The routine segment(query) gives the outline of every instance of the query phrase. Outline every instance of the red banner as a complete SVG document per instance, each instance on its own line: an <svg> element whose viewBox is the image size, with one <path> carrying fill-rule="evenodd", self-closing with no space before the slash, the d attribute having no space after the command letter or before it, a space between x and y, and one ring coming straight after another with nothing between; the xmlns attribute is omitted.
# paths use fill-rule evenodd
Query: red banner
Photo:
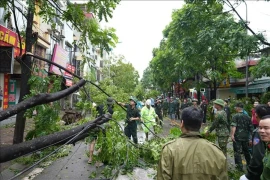
<svg viewBox="0 0 270 180"><path fill-rule="evenodd" d="M73 74L75 71L75 67L70 64L67 63L66 68L68 70L72 72ZM72 77L74 76L69 73L65 71L64 76L69 77L73 78Z"/></svg>
<svg viewBox="0 0 270 180"><path fill-rule="evenodd" d="M70 86L74 85L73 84L72 80L66 78L66 86L70 87Z"/></svg>
<svg viewBox="0 0 270 180"><path fill-rule="evenodd" d="M0 46L10 46L14 47L14 57L19 56L20 52L20 46L19 39L17 33L16 33L1 25L0 26ZM25 52L25 43L23 39L22 40L22 54L26 53Z"/></svg>
<svg viewBox="0 0 270 180"><path fill-rule="evenodd" d="M9 80L9 76L8 74L4 74L4 81L3 96L3 109L7 109L8 107L9 97L8 92Z"/></svg>

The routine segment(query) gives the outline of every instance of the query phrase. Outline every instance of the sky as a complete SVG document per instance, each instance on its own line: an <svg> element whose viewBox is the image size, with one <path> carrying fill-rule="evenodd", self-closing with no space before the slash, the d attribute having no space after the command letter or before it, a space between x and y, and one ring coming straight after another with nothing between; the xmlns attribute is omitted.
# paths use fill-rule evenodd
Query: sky
<svg viewBox="0 0 270 180"><path fill-rule="evenodd" d="M135 68L139 73L141 78L145 69L147 68L152 58L152 52L153 48L158 47L160 42L163 37L162 32L171 21L171 16L173 9L179 9L183 6L184 2L179 0L169 1L161 0L157 1L151 0L146 1L140 0L124 0L116 8L113 14L113 18L107 23L101 22L101 27L112 27L116 29L116 33L119 38L119 42L112 52L117 55L119 54L124 55L127 61L132 63ZM262 31L267 37L270 42L270 2L260 1L247 1L248 19L250 27L256 32ZM244 2L237 7L237 10L244 19L246 18L246 7ZM232 1L233 4L236 1Z"/></svg>

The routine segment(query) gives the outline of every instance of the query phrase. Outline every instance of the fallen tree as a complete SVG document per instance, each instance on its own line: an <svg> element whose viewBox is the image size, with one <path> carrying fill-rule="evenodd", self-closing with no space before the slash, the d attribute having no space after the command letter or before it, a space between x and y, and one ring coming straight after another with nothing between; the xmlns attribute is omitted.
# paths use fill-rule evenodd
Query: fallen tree
<svg viewBox="0 0 270 180"><path fill-rule="evenodd" d="M35 139L17 144L3 147L0 150L0 163L1 163L12 160L19 157L52 145L58 145L63 144L69 140L82 131L84 132L76 138L71 142L69 143L74 143L86 137L91 129L93 129L97 127L97 126L107 122L111 119L111 114L107 114L97 118L93 121L88 122L82 125L76 127L72 129L59 132L45 136L39 137Z"/></svg>
<svg viewBox="0 0 270 180"><path fill-rule="evenodd" d="M55 93L43 93L36 95L21 102L13 106L8 108L5 110L0 112L0 121L2 121L11 116L17 114L22 111L33 107L37 105L39 105L49 103L55 101L67 96L72 93L76 91L81 87L85 85L86 81L87 80L81 79L80 81L69 88L66 89Z"/></svg>

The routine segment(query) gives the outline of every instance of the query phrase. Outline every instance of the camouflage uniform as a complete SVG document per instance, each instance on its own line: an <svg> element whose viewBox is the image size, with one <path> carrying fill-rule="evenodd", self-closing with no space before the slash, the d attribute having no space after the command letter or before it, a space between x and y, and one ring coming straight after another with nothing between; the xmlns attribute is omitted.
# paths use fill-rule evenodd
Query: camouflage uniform
<svg viewBox="0 0 270 180"><path fill-rule="evenodd" d="M169 105L166 99L165 99L162 105L163 107L163 116L166 117L168 112L168 107Z"/></svg>
<svg viewBox="0 0 270 180"><path fill-rule="evenodd" d="M263 161L264 166L262 175L261 176L261 180L269 180L270 178L270 143L268 143L266 153L264 158Z"/></svg>
<svg viewBox="0 0 270 180"><path fill-rule="evenodd" d="M251 156L248 149L248 144L250 140L251 142L251 137L253 130L253 126L250 117L241 112L240 113L236 113L232 118L231 126L236 128L234 136L235 140L233 143L233 147L234 151L235 162L237 169L242 171L243 167L241 155L241 148L243 152L247 163L247 165L249 165L251 157Z"/></svg>
<svg viewBox="0 0 270 180"><path fill-rule="evenodd" d="M225 111L223 110L219 110L221 111L217 111L216 115L215 113L215 118L213 123L209 130L209 134L210 133L215 129L216 130L216 134L218 138L218 142L219 146L226 157L227 157L227 146L229 134L228 126L227 115Z"/></svg>

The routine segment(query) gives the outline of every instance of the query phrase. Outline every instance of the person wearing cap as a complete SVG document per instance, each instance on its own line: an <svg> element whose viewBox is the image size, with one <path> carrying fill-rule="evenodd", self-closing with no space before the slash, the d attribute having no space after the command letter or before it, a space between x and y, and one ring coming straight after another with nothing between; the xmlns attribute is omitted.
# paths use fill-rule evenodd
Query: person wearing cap
<svg viewBox="0 0 270 180"><path fill-rule="evenodd" d="M192 98L192 105L197 108L199 107L198 104L198 99L194 98L193 100Z"/></svg>
<svg viewBox="0 0 270 180"><path fill-rule="evenodd" d="M218 144L225 156L226 158L227 156L227 146L229 135L228 124L226 111L225 113L224 108L225 102L221 99L217 99L213 102L214 104L214 106L217 110L214 120L211 126L206 134L208 137L208 134L212 132L214 130L216 130L216 135L218 139Z"/></svg>
<svg viewBox="0 0 270 180"><path fill-rule="evenodd" d="M146 136L146 141L148 141L148 137L149 129L153 127L155 124L156 126L156 118L158 118L157 113L156 115L155 110L151 105L151 100L149 99L145 102L145 106L142 108L141 113L141 121L145 124L142 126Z"/></svg>
<svg viewBox="0 0 270 180"><path fill-rule="evenodd" d="M251 158L250 163L247 167L247 172L246 174L241 176L240 179L241 180L260 180L260 177L263 171L263 158L265 154L266 146L265 142L263 142L261 137L259 134L259 127L258 127L253 131L252 136L252 154ZM258 122L259 123L264 116L270 115L270 107L264 104L260 104L262 105L257 105L255 108L255 113L256 119Z"/></svg>
<svg viewBox="0 0 270 180"><path fill-rule="evenodd" d="M253 126L250 117L243 113L243 103L239 102L241 103L236 103L235 108L235 109L237 113L232 117L231 128L231 138L233 142L234 155L236 168L240 171L243 171L243 167L241 153L241 149L244 154L247 164L248 165L249 165L251 157L249 151L249 142L251 145L251 135L253 131Z"/></svg>
<svg viewBox="0 0 270 180"><path fill-rule="evenodd" d="M127 108L126 123L126 125L124 131L126 136L130 139L132 135L133 141L136 145L138 143L137 132L137 125L136 121L140 121L140 117L141 117L139 110L136 107L136 102L137 102L135 98L134 97L130 97L130 103L128 104L123 103L119 102L118 104L119 104L124 107Z"/></svg>
<svg viewBox="0 0 270 180"><path fill-rule="evenodd" d="M263 159L263 170L262 174L260 178L262 180L269 180L270 178L270 115L267 115L262 118L259 124L259 133L261 137L262 141L264 141L266 144L266 151L265 155Z"/></svg>
<svg viewBox="0 0 270 180"><path fill-rule="evenodd" d="M200 131L201 126L203 117L202 112L197 108L191 106L184 109L182 113L181 122L180 126L182 133L180 137L165 144L162 149L160 158L157 170L157 180L199 180L197 179L206 180L228 180L227 163L226 158L219 147L212 143L202 138Z"/></svg>

